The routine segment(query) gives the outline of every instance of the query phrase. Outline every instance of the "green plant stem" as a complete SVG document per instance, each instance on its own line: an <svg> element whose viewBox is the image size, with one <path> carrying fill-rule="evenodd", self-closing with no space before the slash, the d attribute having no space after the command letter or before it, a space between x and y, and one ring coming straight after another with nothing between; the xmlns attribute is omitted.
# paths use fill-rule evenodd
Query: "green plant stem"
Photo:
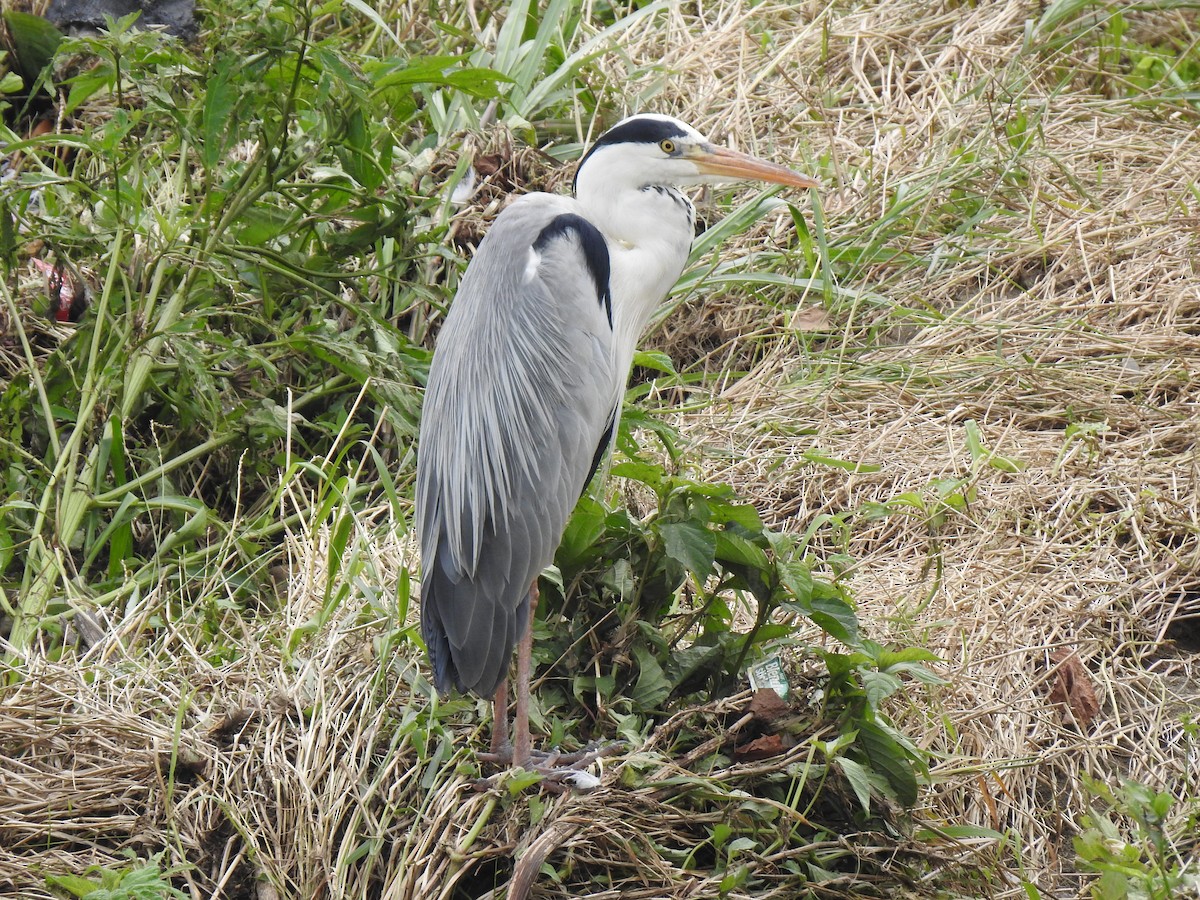
<svg viewBox="0 0 1200 900"><path fill-rule="evenodd" d="M3 295L5 306L22 348L30 380L36 391L41 411L54 457L58 457L61 451L52 409L46 393L44 383L37 365L17 307L6 282L0 280L0 291Z"/></svg>
<svg viewBox="0 0 1200 900"><path fill-rule="evenodd" d="M10 665L29 648L56 584L67 579L66 573L58 556L58 548L68 544L87 506L86 490L78 490L79 474L77 462L85 431L89 429L93 412L99 400L95 361L98 355L103 318L97 315L84 383L80 391L80 402L74 425L66 440L55 454L55 463L40 497L30 537L30 542L22 578L20 597L9 638L10 649L4 659ZM108 295L115 281L124 234L119 229L112 248L104 296ZM48 542L45 535L51 508L57 499L58 514L54 520L54 537Z"/></svg>

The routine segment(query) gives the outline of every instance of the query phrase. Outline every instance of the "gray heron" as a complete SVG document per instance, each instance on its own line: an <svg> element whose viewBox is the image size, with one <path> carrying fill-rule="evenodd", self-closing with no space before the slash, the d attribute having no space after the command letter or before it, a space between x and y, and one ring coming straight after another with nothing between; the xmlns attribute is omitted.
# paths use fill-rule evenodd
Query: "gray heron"
<svg viewBox="0 0 1200 900"><path fill-rule="evenodd" d="M757 180L802 188L818 187L816 179L710 142L690 125L669 116L644 114L629 117L603 134L580 160L571 197L536 192L517 198L497 217L468 266L436 342L420 423L416 483L416 517L422 561L421 630L439 693L470 692L494 701L491 760L532 768L528 716L532 627L539 573L551 563L571 513L611 443L636 345L649 319L683 271L694 236L695 208L679 188L721 181ZM514 646L517 652L513 740L509 744L507 676Z"/></svg>

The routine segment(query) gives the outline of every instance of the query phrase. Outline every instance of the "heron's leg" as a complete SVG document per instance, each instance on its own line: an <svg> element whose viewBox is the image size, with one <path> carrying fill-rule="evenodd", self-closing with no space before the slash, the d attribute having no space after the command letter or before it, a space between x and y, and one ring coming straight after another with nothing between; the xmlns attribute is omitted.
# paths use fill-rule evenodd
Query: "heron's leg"
<svg viewBox="0 0 1200 900"><path fill-rule="evenodd" d="M532 751L529 725L529 712L532 666L531 661L533 620L538 600L538 590L536 580L529 590L529 618L526 630L518 644L515 706L512 745L507 744L506 710L504 704L507 699L506 686L502 685L495 697L492 752L477 755L484 762L522 768L539 773L543 790L559 792L572 788L579 790L592 790L601 783L596 777L583 770L597 760L620 753L626 745L622 742L604 745L593 743L578 751L570 753ZM483 790L494 788L502 774L476 780L476 789ZM497 739L502 733L505 740Z"/></svg>
<svg viewBox="0 0 1200 900"><path fill-rule="evenodd" d="M498 687L493 699L493 723L490 752L498 757L506 751L509 739L508 724L507 677Z"/></svg>
<svg viewBox="0 0 1200 900"><path fill-rule="evenodd" d="M528 768L531 755L531 740L529 728L529 701L531 674L532 635L535 612L539 596L536 578L529 589L529 610L527 628L518 645L516 688L516 706L514 716L513 761L514 766Z"/></svg>

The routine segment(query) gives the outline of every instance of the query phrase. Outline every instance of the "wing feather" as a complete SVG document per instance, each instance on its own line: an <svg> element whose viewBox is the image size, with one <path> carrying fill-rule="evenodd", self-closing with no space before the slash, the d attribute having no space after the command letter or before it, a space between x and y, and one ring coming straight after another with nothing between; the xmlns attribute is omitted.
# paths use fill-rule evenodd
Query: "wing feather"
<svg viewBox="0 0 1200 900"><path fill-rule="evenodd" d="M423 562L422 627L440 692L454 687L490 697L506 675L512 650L528 622L528 587L551 562L568 518L590 475L621 387L614 368L608 287L607 250L600 233L578 216L574 200L548 195L529 195L514 203L497 219L467 271L438 340L425 397L417 469L417 516Z"/></svg>

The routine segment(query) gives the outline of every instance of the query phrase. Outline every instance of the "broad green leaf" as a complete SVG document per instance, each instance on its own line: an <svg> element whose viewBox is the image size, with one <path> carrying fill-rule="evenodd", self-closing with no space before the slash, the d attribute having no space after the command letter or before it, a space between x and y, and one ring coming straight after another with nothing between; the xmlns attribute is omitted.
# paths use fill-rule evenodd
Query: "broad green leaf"
<svg viewBox="0 0 1200 900"><path fill-rule="evenodd" d="M677 523L661 523L657 526L667 555L681 564L689 571L701 577L705 577L712 572L717 543L715 535L702 526L693 522L679 522Z"/></svg>
<svg viewBox="0 0 1200 900"><path fill-rule="evenodd" d="M758 842L751 838L747 837L741 837L730 842L725 848L730 857L745 850L750 850L759 846Z"/></svg>
<svg viewBox="0 0 1200 900"><path fill-rule="evenodd" d="M59 888L68 892L77 898L81 898L95 891L101 887L101 882L71 874L63 875L52 875L46 875L46 882L48 886Z"/></svg>
<svg viewBox="0 0 1200 900"><path fill-rule="evenodd" d="M760 571L765 571L770 565L767 555L760 547L745 538L728 530L712 533L715 539L715 556L724 563L751 567Z"/></svg>
<svg viewBox="0 0 1200 900"><path fill-rule="evenodd" d="M857 647L859 640L859 624L853 607L839 597L833 596L818 596L813 599L808 615L812 620L833 637L850 647Z"/></svg>
<svg viewBox="0 0 1200 900"><path fill-rule="evenodd" d="M903 685L899 678L889 673L877 671L865 671L861 677L863 688L866 694L868 704L874 709L878 709L881 703L888 697L902 689Z"/></svg>
<svg viewBox="0 0 1200 900"><path fill-rule="evenodd" d="M925 662L940 662L941 660L936 654L924 648L916 647L909 647L894 651L883 649L876 656L877 665L882 669L888 669L902 663Z"/></svg>
<svg viewBox="0 0 1200 900"><path fill-rule="evenodd" d="M740 526L752 536L760 536L764 529L762 520L756 508L750 504L735 502L728 503L712 503L710 520L715 524Z"/></svg>
<svg viewBox="0 0 1200 900"><path fill-rule="evenodd" d="M875 722L859 722L856 744L863 750L874 770L882 774L894 792L897 800L906 806L911 806L917 801L918 783L913 761L902 746Z"/></svg>
<svg viewBox="0 0 1200 900"><path fill-rule="evenodd" d="M642 645L634 645L633 654L638 667L638 678L632 690L631 698L637 708L648 711L657 710L670 694L673 687L666 677L661 666L649 648Z"/></svg>
<svg viewBox="0 0 1200 900"><path fill-rule="evenodd" d="M833 761L841 770L847 779L864 812L869 814L870 810L871 790L871 782L867 770L859 763L845 757L837 757Z"/></svg>
<svg viewBox="0 0 1200 900"><path fill-rule="evenodd" d="M605 533L607 512L601 504L590 497L585 496L578 504L568 523L556 554L560 566L571 567L579 565L594 555L596 544Z"/></svg>
<svg viewBox="0 0 1200 900"><path fill-rule="evenodd" d="M373 70L372 77L375 90L381 91L397 87L410 87L418 85L438 85L454 87L474 96L489 99L499 97L498 84L509 83L513 80L501 73L490 69L461 66L461 57L430 57L410 65L405 61L379 67Z"/></svg>
<svg viewBox="0 0 1200 900"><path fill-rule="evenodd" d="M504 784L511 796L516 796L528 788L541 783L544 777L539 772L520 769L510 769L505 776Z"/></svg>
<svg viewBox="0 0 1200 900"><path fill-rule="evenodd" d="M239 242L255 247L265 244L291 231L295 224L296 214L295 210L281 208L265 204L258 204L245 210L239 218L237 226L237 237Z"/></svg>
<svg viewBox="0 0 1200 900"><path fill-rule="evenodd" d="M811 609L811 601L814 586L811 573L807 566L797 561L787 560L779 564L778 569L779 578L783 585L792 596L796 602L802 604L805 616Z"/></svg>
<svg viewBox="0 0 1200 900"><path fill-rule="evenodd" d="M672 375L677 374L672 361L668 355L660 351L640 350L634 354L633 366L644 368Z"/></svg>
<svg viewBox="0 0 1200 900"><path fill-rule="evenodd" d="M720 822L713 826L711 833L711 839L714 846L718 849L722 847L732 834L732 827L726 823Z"/></svg>
<svg viewBox="0 0 1200 900"><path fill-rule="evenodd" d="M685 682L698 672L710 670L720 666L723 654L722 647L716 644L706 645L695 644L690 647L674 651L668 661L668 671L672 681L677 685Z"/></svg>
<svg viewBox="0 0 1200 900"><path fill-rule="evenodd" d="M8 29L16 67L26 84L31 84L52 61L63 39L62 33L50 22L41 16L10 9L3 13L4 22Z"/></svg>
<svg viewBox="0 0 1200 900"><path fill-rule="evenodd" d="M615 463L610 468L611 475L630 479L647 485L658 492L662 489L664 473L660 466L640 461L629 460Z"/></svg>

